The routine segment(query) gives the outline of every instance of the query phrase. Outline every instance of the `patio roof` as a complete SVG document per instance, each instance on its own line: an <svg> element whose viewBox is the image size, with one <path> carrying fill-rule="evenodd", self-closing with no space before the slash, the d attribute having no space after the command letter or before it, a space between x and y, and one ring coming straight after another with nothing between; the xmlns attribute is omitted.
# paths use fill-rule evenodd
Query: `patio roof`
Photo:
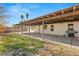
<svg viewBox="0 0 79 59"><path fill-rule="evenodd" d="M32 19L31 20L20 23L19 25L28 25L30 22L30 25L41 25L44 19L45 24L55 23L64 22L74 21L78 21L79 19L79 5L77 5L66 9L60 10L56 12L52 13L42 16Z"/></svg>

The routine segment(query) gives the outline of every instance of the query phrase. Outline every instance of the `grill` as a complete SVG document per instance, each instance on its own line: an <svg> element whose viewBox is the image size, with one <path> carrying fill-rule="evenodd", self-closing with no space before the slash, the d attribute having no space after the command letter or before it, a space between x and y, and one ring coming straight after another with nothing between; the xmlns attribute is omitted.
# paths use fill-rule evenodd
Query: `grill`
<svg viewBox="0 0 79 59"><path fill-rule="evenodd" d="M70 37L75 37L75 34L78 33L78 32L72 29L67 30L66 32L69 38Z"/></svg>

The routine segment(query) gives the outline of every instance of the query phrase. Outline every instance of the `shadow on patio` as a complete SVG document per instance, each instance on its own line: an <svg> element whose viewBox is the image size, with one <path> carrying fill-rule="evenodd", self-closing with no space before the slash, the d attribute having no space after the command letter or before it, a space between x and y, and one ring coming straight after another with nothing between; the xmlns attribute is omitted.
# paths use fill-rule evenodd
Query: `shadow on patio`
<svg viewBox="0 0 79 59"><path fill-rule="evenodd" d="M79 47L79 39L78 41L79 38L74 38L66 37L58 35L56 35L44 34L44 40L47 39L53 42L53 41L63 43L71 45L71 43L74 47L75 46ZM42 38L42 34L38 33L30 33L31 36L39 38ZM27 35L29 34L27 33L23 33Z"/></svg>

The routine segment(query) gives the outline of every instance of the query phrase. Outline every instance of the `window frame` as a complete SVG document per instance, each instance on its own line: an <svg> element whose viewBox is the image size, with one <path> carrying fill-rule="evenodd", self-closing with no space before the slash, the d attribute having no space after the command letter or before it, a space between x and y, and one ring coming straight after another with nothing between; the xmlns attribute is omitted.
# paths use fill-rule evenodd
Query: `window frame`
<svg viewBox="0 0 79 59"><path fill-rule="evenodd" d="M51 31L54 31L54 25L50 25L51 29Z"/></svg>
<svg viewBox="0 0 79 59"><path fill-rule="evenodd" d="M68 30L73 29L73 24L68 24Z"/></svg>

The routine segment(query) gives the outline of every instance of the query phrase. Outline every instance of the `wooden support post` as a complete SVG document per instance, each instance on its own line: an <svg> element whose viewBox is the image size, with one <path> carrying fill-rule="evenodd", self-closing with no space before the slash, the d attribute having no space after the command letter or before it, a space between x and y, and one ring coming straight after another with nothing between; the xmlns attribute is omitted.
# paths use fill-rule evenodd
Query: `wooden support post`
<svg viewBox="0 0 79 59"><path fill-rule="evenodd" d="M21 34L23 34L23 24L21 24ZM22 14L21 17L22 21L20 22L24 22L23 21L24 16Z"/></svg>
<svg viewBox="0 0 79 59"><path fill-rule="evenodd" d="M77 11L76 10L76 7L73 7L73 12ZM73 20L75 17L75 15L73 15Z"/></svg>
<svg viewBox="0 0 79 59"><path fill-rule="evenodd" d="M19 33L20 31L20 25L19 27Z"/></svg>
<svg viewBox="0 0 79 59"><path fill-rule="evenodd" d="M18 27L16 29L18 34Z"/></svg>
<svg viewBox="0 0 79 59"><path fill-rule="evenodd" d="M71 37L71 47L72 49L74 37Z"/></svg>
<svg viewBox="0 0 79 59"><path fill-rule="evenodd" d="M17 28L15 28L16 34L17 32Z"/></svg>
<svg viewBox="0 0 79 59"><path fill-rule="evenodd" d="M42 23L43 27L43 31L42 35L43 41L44 39L44 19L43 21L43 25Z"/></svg>
<svg viewBox="0 0 79 59"><path fill-rule="evenodd" d="M23 34L23 25L21 25L21 34Z"/></svg>
<svg viewBox="0 0 79 59"><path fill-rule="evenodd" d="M29 40L30 38L30 22L29 25L29 30L28 35L29 33Z"/></svg>
<svg viewBox="0 0 79 59"><path fill-rule="evenodd" d="M40 33L40 24L39 26L39 35Z"/></svg>
<svg viewBox="0 0 79 59"><path fill-rule="evenodd" d="M17 28L14 26L13 29L14 34L16 31L15 29Z"/></svg>
<svg viewBox="0 0 79 59"><path fill-rule="evenodd" d="M35 24L34 26L34 34L35 32Z"/></svg>
<svg viewBox="0 0 79 59"><path fill-rule="evenodd" d="M17 26L16 28L16 34L17 32Z"/></svg>

